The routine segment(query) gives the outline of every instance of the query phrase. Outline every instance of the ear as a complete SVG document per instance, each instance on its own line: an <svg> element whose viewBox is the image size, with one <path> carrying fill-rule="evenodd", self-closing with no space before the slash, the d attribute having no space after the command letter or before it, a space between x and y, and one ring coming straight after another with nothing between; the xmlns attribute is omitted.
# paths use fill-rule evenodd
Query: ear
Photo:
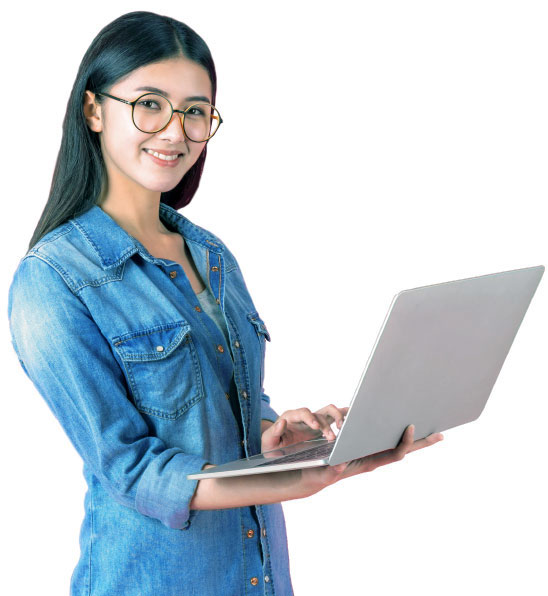
<svg viewBox="0 0 548 596"><path fill-rule="evenodd" d="M87 89L84 96L83 111L88 125L91 130L98 133L103 131L102 120L101 106L95 102L95 94Z"/></svg>

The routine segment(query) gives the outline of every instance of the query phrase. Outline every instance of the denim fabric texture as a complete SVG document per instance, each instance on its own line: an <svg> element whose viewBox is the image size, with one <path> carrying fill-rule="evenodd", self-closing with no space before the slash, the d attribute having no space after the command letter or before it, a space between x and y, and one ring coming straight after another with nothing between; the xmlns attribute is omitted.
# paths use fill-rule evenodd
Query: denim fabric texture
<svg viewBox="0 0 548 596"><path fill-rule="evenodd" d="M281 504L214 510L190 510L189 505L199 481L186 478L208 463L219 464L261 452L261 419L274 420L278 417L263 389L265 347L271 336L251 298L236 259L221 240L165 204L160 204L160 218L166 227L183 235L200 276L224 314L230 341L204 311L180 264L152 256L138 240L130 235L97 205L46 234L19 262L9 290L8 312L12 342L22 367L48 405L83 460L83 473L88 486L84 502L85 515L80 530L80 558L70 580L71 596L189 596L292 595L285 523ZM236 408L230 402L231 385Z"/></svg>

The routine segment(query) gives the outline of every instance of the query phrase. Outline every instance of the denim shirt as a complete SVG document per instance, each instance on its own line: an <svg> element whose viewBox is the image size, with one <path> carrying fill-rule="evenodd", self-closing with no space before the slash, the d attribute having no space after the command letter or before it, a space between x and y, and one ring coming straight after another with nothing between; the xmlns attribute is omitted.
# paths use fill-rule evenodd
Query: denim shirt
<svg viewBox="0 0 548 596"><path fill-rule="evenodd" d="M210 290L225 317L230 343L216 324L204 311L181 265L171 260L153 257L138 240L130 235L97 205L46 234L19 262L9 290L8 312L12 343L23 369L45 400L83 460L83 473L88 487L84 502L85 514L80 531L80 558L71 577L71 596L233 596L260 594L281 596L292 595L285 523L281 504L213 510L191 510L189 506L199 481L186 478L208 463L219 464L261 452L261 419L274 420L278 417L263 389L265 346L271 337L251 298L236 259L220 239L161 202L159 216L165 226L183 236L202 280ZM240 425L229 401L231 385L239 411Z"/></svg>

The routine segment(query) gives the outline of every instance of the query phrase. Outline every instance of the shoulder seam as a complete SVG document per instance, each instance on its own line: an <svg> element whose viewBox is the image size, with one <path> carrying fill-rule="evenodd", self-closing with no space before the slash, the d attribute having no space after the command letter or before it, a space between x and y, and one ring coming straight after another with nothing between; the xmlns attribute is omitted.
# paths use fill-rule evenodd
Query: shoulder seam
<svg viewBox="0 0 548 596"><path fill-rule="evenodd" d="M21 262L25 261L28 258L33 257L37 258L46 263L59 274L72 293L73 294L78 297L76 291L76 286L73 281L63 267L58 263L46 255L33 251L24 257Z"/></svg>
<svg viewBox="0 0 548 596"><path fill-rule="evenodd" d="M50 238L46 240L41 240L34 246L30 249L29 253L35 253L39 251L42 246L46 245L51 242L64 235L70 232L74 227L73 222L69 221L61 225L59 230Z"/></svg>

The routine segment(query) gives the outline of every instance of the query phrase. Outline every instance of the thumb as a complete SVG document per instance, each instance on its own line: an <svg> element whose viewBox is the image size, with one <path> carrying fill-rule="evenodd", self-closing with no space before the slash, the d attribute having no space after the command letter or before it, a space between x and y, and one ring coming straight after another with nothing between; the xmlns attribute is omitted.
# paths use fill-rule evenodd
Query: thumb
<svg viewBox="0 0 548 596"><path fill-rule="evenodd" d="M262 440L262 445L263 449L274 449L279 445L281 436L284 434L286 427L287 422L284 418L280 418L263 433Z"/></svg>
<svg viewBox="0 0 548 596"><path fill-rule="evenodd" d="M285 419L281 418L274 423L270 429L272 432L272 437L280 438L284 433L286 428L287 421Z"/></svg>

